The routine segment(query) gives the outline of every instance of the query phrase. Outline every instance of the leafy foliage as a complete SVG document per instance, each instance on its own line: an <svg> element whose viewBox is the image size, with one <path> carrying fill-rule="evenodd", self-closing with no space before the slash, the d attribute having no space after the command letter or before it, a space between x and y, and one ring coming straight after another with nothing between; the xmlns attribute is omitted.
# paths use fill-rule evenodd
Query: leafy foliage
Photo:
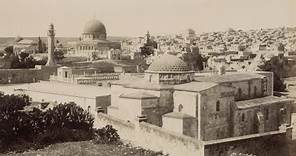
<svg viewBox="0 0 296 156"><path fill-rule="evenodd" d="M42 145L46 145L50 143L60 142L67 141L73 141L88 140L93 137L93 120L92 116L74 103L61 104L55 107L44 112L36 108L31 111L24 111L25 107L26 106L30 105L29 97L25 95L5 95L0 92L0 152L8 149L12 146L22 146L19 144L25 144Z"/></svg>
<svg viewBox="0 0 296 156"><path fill-rule="evenodd" d="M13 54L13 46L9 46L4 49L5 53L9 56Z"/></svg>
<svg viewBox="0 0 296 156"><path fill-rule="evenodd" d="M25 53L21 52L23 53L21 53L17 56L11 56L12 58L12 65L11 63L12 68L16 69L29 68L34 68L36 64L37 65L45 65L46 63L46 61L44 60L36 60L31 56L29 54Z"/></svg>
<svg viewBox="0 0 296 156"><path fill-rule="evenodd" d="M76 103L71 102L71 103L64 104L60 104L51 109L48 110L44 113L43 118L44 125L47 130L52 130L58 128L78 129L87 130L87 131L92 129L94 121L94 119L89 113L85 111L80 107L75 104Z"/></svg>
<svg viewBox="0 0 296 156"><path fill-rule="evenodd" d="M29 105L29 97L25 95L20 96L14 95L5 95L1 93L0 94L0 144L1 142L6 143L8 143L12 141L26 133L30 127L29 116L23 112L21 111L25 106Z"/></svg>
<svg viewBox="0 0 296 156"><path fill-rule="evenodd" d="M268 71L273 72L274 86L274 91L285 91L286 87L284 83L283 79L286 75L287 74L286 65L287 64L286 60L278 56L275 56L270 59L271 60L265 61L263 65L259 66L260 69L264 71Z"/></svg>
<svg viewBox="0 0 296 156"><path fill-rule="evenodd" d="M202 57L199 53L199 48L197 47L195 48L194 49L194 50L188 52L183 54L182 56L182 60L186 62L189 66L194 68L194 70L203 70L203 62L206 62L207 60L207 58Z"/></svg>
<svg viewBox="0 0 296 156"><path fill-rule="evenodd" d="M61 60L66 57L64 57L64 52L61 50L56 50L54 53L54 58L57 60Z"/></svg>
<svg viewBox="0 0 296 156"><path fill-rule="evenodd" d="M149 56L154 54L154 48L151 46L142 46L144 47L140 47L141 51L141 55L145 57Z"/></svg>
<svg viewBox="0 0 296 156"><path fill-rule="evenodd" d="M95 137L94 141L97 143L111 144L112 143L119 143L120 138L118 134L116 129L114 129L111 125L107 125L101 129L99 129L95 130Z"/></svg>
<svg viewBox="0 0 296 156"><path fill-rule="evenodd" d="M26 95L5 95L0 92L0 152L6 152L9 150L19 151L19 152L28 148L40 148L46 145L54 143L70 141L80 141L89 140L94 138L96 143L119 143L120 138L116 130L112 126L108 125L101 129L93 129L94 118L86 111L72 102L58 105L45 111L42 111L36 108L30 111L26 111L26 106L30 105L29 97Z"/></svg>

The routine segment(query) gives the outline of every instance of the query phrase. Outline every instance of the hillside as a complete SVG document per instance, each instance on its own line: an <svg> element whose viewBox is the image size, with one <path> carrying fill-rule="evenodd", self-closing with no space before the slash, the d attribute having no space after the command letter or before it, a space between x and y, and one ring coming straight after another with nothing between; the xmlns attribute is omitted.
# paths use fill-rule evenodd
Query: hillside
<svg viewBox="0 0 296 156"><path fill-rule="evenodd" d="M149 151L139 148L130 147L125 145L115 145L99 144L95 144L90 141L83 141L79 142L71 142L54 144L47 147L43 149L26 151L27 152L21 153L10 153L6 155L15 156L30 156L34 155L45 156L59 156L63 155L72 156L76 155L87 156L162 156L162 155L155 152ZM1 153L0 156L2 156Z"/></svg>

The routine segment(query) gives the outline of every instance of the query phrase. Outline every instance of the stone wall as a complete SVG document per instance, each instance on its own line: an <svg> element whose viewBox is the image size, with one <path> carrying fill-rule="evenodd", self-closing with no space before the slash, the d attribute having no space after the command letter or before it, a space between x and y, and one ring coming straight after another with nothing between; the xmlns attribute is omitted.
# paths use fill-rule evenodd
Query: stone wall
<svg viewBox="0 0 296 156"><path fill-rule="evenodd" d="M121 116L126 116L127 112L120 110L119 106L120 101L121 100L119 96L122 94L128 94L140 92L144 92L155 96L159 98L158 106L154 109L154 113L153 114L157 116L150 118L151 120L149 121L155 121L155 125L161 126L162 124L161 116L169 112L173 112L173 90L168 89L164 90L149 90L134 88L128 88L124 87L121 85L114 85L114 83L111 87L112 96L111 97L111 106L108 110L108 114L109 114L118 118L126 119ZM147 112L152 112L148 109L146 109L144 113L148 113L146 115L152 114ZM131 101L130 98L129 101ZM131 102L126 102L129 103Z"/></svg>
<svg viewBox="0 0 296 156"><path fill-rule="evenodd" d="M201 139L204 140L210 140L226 138L231 136L231 117L230 106L234 101L233 88L229 87L221 86L217 86L200 93L200 106L201 112L200 117L201 127Z"/></svg>
<svg viewBox="0 0 296 156"><path fill-rule="evenodd" d="M291 121L290 117L291 115L290 111L290 107L293 103L271 103L273 104L265 105L261 105L256 107L252 107L248 109L244 109L240 110L236 109L234 110L232 122L233 124L233 136L239 136L252 134L257 133L259 132L258 121L256 113L259 112L263 113L264 118L262 122L262 128L263 132L266 132L278 130L281 125L282 124L286 123L286 124L290 125ZM281 114L281 108L285 108L286 112L285 114ZM265 113L268 111L268 114ZM268 117L265 116L268 115Z"/></svg>
<svg viewBox="0 0 296 156"><path fill-rule="evenodd" d="M221 143L219 144L205 145L204 150L205 148L205 156L229 156L233 153L241 153L250 154L258 156L288 156L288 147L285 140L286 140L286 135L282 134L284 135L274 135L255 138L250 139L246 139L235 141Z"/></svg>
<svg viewBox="0 0 296 156"><path fill-rule="evenodd" d="M56 72L56 67L37 66L35 68L23 69L0 69L0 84L5 84L12 83L10 84L17 83L29 83L36 82L40 80L49 80L50 75Z"/></svg>
<svg viewBox="0 0 296 156"><path fill-rule="evenodd" d="M108 124L112 125L116 129L117 129L119 134L122 139L136 146L140 146L146 149L157 151L162 151L163 153L167 153L171 156L179 156L183 155L190 156L198 156L196 155L203 156L203 147L200 142L192 138L172 132L150 124L142 122L140 123L136 123L127 122L105 114L99 113L95 122L95 127L102 127Z"/></svg>

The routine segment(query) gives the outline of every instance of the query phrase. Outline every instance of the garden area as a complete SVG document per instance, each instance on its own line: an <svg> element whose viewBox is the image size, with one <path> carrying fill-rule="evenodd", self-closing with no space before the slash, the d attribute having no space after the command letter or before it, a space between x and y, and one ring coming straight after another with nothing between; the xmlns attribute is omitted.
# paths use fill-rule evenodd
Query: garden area
<svg viewBox="0 0 296 156"><path fill-rule="evenodd" d="M155 152L128 145L121 142L120 137L117 132L110 124L100 129L93 128L94 118L86 111L74 103L70 103L60 104L50 109L42 111L37 108L26 110L26 107L30 105L30 97L26 95L5 95L0 92L0 154L7 155L71 155L98 155L119 156L123 155L144 156L157 156L162 155L161 152Z"/></svg>

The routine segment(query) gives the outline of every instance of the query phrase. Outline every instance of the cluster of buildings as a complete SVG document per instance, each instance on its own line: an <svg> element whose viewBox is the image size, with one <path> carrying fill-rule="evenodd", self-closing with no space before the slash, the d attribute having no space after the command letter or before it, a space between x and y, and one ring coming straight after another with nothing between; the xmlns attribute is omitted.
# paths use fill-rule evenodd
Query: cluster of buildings
<svg viewBox="0 0 296 156"><path fill-rule="evenodd" d="M8 86L12 93L28 94L33 101L55 103L74 102L94 115L96 120L100 120L97 113L104 113L111 118L128 123L135 123L143 122L155 126L164 134L160 136L172 135L176 138L189 138L198 142L198 150L206 156L226 155L231 151L251 152L253 148L251 144L244 146L252 139L256 139L259 144L264 142L266 137L282 135L295 140L295 131L292 126L296 121L294 115L294 100L284 97L277 97L273 95L273 73L260 71L246 72L227 72L227 58L222 56L229 56L230 61L234 62L244 60L258 59L258 55L252 57L252 54L259 54L261 50L271 52L278 49L277 43L285 44L284 52L293 50L293 41L296 37L295 32L291 33L287 29L253 30L246 32L240 30L236 31L232 29L226 32L214 33L209 33L198 35L190 28L184 34L175 36L160 36L152 37L148 32L145 38L137 38L120 43L107 40L107 35L105 25L97 20L91 20L86 24L80 40L75 43L73 49L66 54L70 56L86 57L91 60L98 59L107 59L116 60L121 58L124 51L130 53L131 58L142 59L138 51L143 45L154 50L155 57L150 59L149 68L142 73L103 73L95 68L58 66L54 58L55 42L55 27L51 24L48 31L48 60L46 66L39 66L34 69L18 71L0 71L7 73L6 78L0 77L0 82L17 83L16 79L28 79L28 82L37 82L17 86ZM182 54L195 51L209 58L208 66L214 69L218 72L196 72L185 62L179 58ZM16 51L22 46L41 46L21 39L15 46ZM194 49L197 45L200 49ZM40 80L50 80L38 82Z"/></svg>
<svg viewBox="0 0 296 156"><path fill-rule="evenodd" d="M107 34L105 26L101 21L93 19L94 20L91 20L86 23L81 36L78 41L74 43L73 51L69 51L68 55L73 56L86 57L91 60L100 59L120 59L121 50L121 43L119 42L115 42L107 40Z"/></svg>
<svg viewBox="0 0 296 156"><path fill-rule="evenodd" d="M293 127L295 120L292 115L294 112L294 101L287 98L273 96L273 74L270 72L225 72L225 68L221 67L218 73L196 73L183 61L176 56L168 54L163 54L153 61L145 73L130 75L119 77L117 81L112 81L109 87L88 86L79 84L65 83L65 80L34 83L22 85L14 88L14 92L18 92L29 95L33 101L48 102L54 104L73 101L96 116L97 112L102 112L113 118L119 119L131 123L144 122L158 127L165 133L171 134L173 132L180 135L189 137L202 143L199 145L205 147L200 149L204 155L225 155L230 151L242 147L238 142L236 147L228 145L233 141L246 143L248 139L255 139L264 142L264 138L279 135L285 135L289 138L293 138L294 134ZM65 67L61 67L57 69L57 73L66 79L69 77L73 78L74 73L96 74L96 71L87 70L83 71L76 70ZM244 147L244 152L250 152L252 146ZM47 66L53 66L50 60ZM210 144L210 148L204 148ZM100 120L97 116L95 120Z"/></svg>
<svg viewBox="0 0 296 156"><path fill-rule="evenodd" d="M296 48L296 33L294 29L288 28L275 28L271 29L249 30L247 31L230 29L226 31L196 34L193 29L187 29L184 33L175 35L164 35L154 36L150 37L158 44L155 55L163 53L169 53L181 57L185 53L191 52L191 46L198 46L199 52L203 57L208 58L206 64L209 70L212 70L221 64L225 66L227 70L246 71L252 71L256 70L258 65L274 56L284 55L291 62L295 62L294 55ZM145 42L146 38L140 37L124 41L122 45L122 49L131 53L137 53Z"/></svg>

